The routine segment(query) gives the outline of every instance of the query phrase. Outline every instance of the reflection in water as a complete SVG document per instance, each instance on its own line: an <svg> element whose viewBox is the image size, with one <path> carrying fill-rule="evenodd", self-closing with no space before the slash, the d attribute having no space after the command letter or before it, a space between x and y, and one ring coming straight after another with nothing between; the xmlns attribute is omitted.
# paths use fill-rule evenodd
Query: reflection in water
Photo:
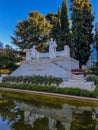
<svg viewBox="0 0 98 130"><path fill-rule="evenodd" d="M49 130L56 130L57 128L56 123L57 125L57 121L61 122L62 127L66 129L66 130L70 130L70 126L72 121L72 114L74 109L76 108L72 107L74 108L70 108L70 106L66 104L65 103L62 107L62 109L57 109L51 108L51 109L47 107L41 106L43 107L38 107L25 104L24 102L20 103L19 102L15 102L16 105L20 107L20 110L24 111L24 120L26 124L30 124L32 127L33 129L34 123L37 119L41 119L45 117L48 117L48 122L49 122L48 124Z"/></svg>
<svg viewBox="0 0 98 130"><path fill-rule="evenodd" d="M4 121L2 121L2 117L0 115L0 130L10 130L10 126L8 124L8 120L7 119Z"/></svg>
<svg viewBox="0 0 98 130"><path fill-rule="evenodd" d="M62 104L62 108L56 108L42 105L38 106L33 104L33 101L32 104L31 104L21 100L21 101L17 99L17 100L12 98L6 97L8 100L9 98L8 102L3 103L2 106L0 103L0 130L40 130L98 130L98 108L83 106L78 106L78 107L67 104ZM3 97L4 99L6 98L4 97Z"/></svg>

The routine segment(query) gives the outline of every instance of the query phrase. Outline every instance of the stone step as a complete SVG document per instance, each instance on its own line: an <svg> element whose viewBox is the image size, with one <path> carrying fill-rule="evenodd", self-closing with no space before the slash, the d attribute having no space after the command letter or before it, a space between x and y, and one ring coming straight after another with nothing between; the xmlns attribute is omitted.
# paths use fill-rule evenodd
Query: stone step
<svg viewBox="0 0 98 130"><path fill-rule="evenodd" d="M76 75L72 74L72 80L80 80L84 81L85 79L84 75Z"/></svg>
<svg viewBox="0 0 98 130"><path fill-rule="evenodd" d="M74 88L80 88L81 89L93 91L95 88L96 87L93 82L81 82L80 80L80 82L69 80L71 81L65 81L60 84L59 87L66 88L71 88L69 87Z"/></svg>
<svg viewBox="0 0 98 130"><path fill-rule="evenodd" d="M61 77L63 79L69 79L71 76L71 72L70 72L59 66L54 64L55 63L49 62L42 62L44 63L36 62L23 62L25 63L21 64L21 66L12 73L11 76L25 76L30 75L28 76L35 75L39 75L44 76L48 75L46 76Z"/></svg>

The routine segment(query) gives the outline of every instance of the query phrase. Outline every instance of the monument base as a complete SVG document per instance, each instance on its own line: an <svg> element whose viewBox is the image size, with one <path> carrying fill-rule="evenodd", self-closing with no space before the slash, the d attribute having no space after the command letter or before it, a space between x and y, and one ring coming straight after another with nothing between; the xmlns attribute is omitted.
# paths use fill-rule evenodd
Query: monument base
<svg viewBox="0 0 98 130"><path fill-rule="evenodd" d="M55 58L51 58L51 59L49 58L35 59L31 61L32 60L28 61L24 61L20 66L20 67L13 72L12 72L11 76L30 76L34 75L47 76L59 77L63 79L63 80L70 79L71 79L72 76L71 69L78 68L79 65L77 61L72 58L61 57L57 57Z"/></svg>
<svg viewBox="0 0 98 130"><path fill-rule="evenodd" d="M77 88L86 90L93 91L94 90L96 86L95 87L94 82L89 82L85 81L84 82L82 81L81 81L77 80L79 81L75 80L68 80L70 81L65 81L60 84L59 87L64 88Z"/></svg>
<svg viewBox="0 0 98 130"><path fill-rule="evenodd" d="M93 82L88 82L85 80L83 75L73 75L71 71L72 69L79 68L79 62L76 60L70 57L57 57L55 58L44 58L36 59L28 61L24 61L20 66L20 67L13 72L12 73L10 76L30 76L34 75L47 76L59 77L63 79L63 81L60 85L59 87L63 87L64 88L68 87L77 88L88 90L94 90L95 88L95 86Z"/></svg>

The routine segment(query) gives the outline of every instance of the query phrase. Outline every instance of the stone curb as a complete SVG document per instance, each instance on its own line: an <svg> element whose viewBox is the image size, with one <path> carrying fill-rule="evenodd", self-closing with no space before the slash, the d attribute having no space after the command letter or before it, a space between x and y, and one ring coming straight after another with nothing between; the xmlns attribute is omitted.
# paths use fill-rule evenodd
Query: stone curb
<svg viewBox="0 0 98 130"><path fill-rule="evenodd" d="M70 99L81 100L92 102L98 102L98 99L96 98L83 97L79 96L75 96L63 94L52 93L44 92L35 91L25 90L18 89L6 88L0 88L1 91L5 91L16 92L22 93L27 94L25 93L30 94L35 94L39 95L50 96L62 98L66 98Z"/></svg>

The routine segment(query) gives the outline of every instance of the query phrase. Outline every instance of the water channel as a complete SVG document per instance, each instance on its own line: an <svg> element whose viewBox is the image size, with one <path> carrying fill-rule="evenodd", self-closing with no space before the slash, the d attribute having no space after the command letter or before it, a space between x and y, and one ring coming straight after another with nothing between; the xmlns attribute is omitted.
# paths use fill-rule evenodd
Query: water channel
<svg viewBox="0 0 98 130"><path fill-rule="evenodd" d="M6 92L1 91L0 94L0 130L98 130L98 103L91 102L79 100L70 99L55 97L44 96L40 95L30 94L26 94Z"/></svg>

